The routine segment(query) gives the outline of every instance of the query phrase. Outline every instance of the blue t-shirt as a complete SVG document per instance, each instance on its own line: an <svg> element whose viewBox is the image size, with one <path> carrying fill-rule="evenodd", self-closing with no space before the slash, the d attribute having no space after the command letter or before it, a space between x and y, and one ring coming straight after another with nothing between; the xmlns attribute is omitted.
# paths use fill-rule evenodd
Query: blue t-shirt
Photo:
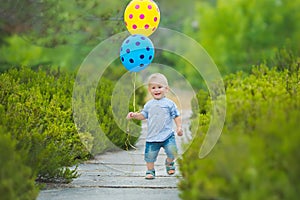
<svg viewBox="0 0 300 200"><path fill-rule="evenodd" d="M174 134L173 125L173 119L179 116L180 114L175 103L171 100L165 97L159 100L154 99L150 100L145 104L143 109L141 112L146 119L147 119L147 123L148 131L146 139L147 142L162 142L169 138L170 136Z"/></svg>

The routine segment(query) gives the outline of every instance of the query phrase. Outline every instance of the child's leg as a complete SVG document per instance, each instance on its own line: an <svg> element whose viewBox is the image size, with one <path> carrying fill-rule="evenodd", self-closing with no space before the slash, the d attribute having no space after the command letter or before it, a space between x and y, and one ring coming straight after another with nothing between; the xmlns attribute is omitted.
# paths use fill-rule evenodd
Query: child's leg
<svg viewBox="0 0 300 200"><path fill-rule="evenodd" d="M146 165L147 166L147 170L153 170L154 168L154 162L147 162Z"/></svg>
<svg viewBox="0 0 300 200"><path fill-rule="evenodd" d="M172 158L167 157L166 161L169 163L173 162L175 159L170 159Z"/></svg>
<svg viewBox="0 0 300 200"><path fill-rule="evenodd" d="M175 158L177 155L177 147L175 139L175 136L172 136L164 142L164 148L167 155L167 158L165 163L166 167L166 170L169 175L171 175L175 173L175 169L174 162Z"/></svg>
<svg viewBox="0 0 300 200"><path fill-rule="evenodd" d="M161 145L158 143L146 142L145 155L145 159L147 168L146 177L144 178L149 179L153 179L155 177L155 173L154 162L156 161Z"/></svg>
<svg viewBox="0 0 300 200"><path fill-rule="evenodd" d="M175 139L175 136L174 135L172 136L165 141L163 147L167 156L167 160L168 162L172 162L174 161L176 156L177 156L177 147Z"/></svg>

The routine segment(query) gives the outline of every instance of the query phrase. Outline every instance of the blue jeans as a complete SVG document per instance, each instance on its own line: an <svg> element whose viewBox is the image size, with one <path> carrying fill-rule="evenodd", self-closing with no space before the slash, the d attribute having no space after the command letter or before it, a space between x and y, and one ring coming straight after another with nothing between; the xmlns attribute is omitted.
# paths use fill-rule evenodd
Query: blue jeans
<svg viewBox="0 0 300 200"><path fill-rule="evenodd" d="M174 134L166 140L162 142L146 142L145 155L145 157L144 158L147 163L155 162L157 159L158 154L160 150L160 148L164 148L165 152L166 153L168 158L173 159L175 159L175 157L177 153L177 147Z"/></svg>

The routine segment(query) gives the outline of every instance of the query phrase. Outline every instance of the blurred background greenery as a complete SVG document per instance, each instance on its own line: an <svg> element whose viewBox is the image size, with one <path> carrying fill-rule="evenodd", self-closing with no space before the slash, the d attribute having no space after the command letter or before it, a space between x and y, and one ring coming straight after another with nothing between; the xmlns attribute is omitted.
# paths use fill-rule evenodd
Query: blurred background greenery
<svg viewBox="0 0 300 200"><path fill-rule="evenodd" d="M278 49L286 48L298 53L300 47L299 42L300 38L300 15L298 11L300 4L299 0L292 1L284 0L264 0L260 1L250 0L232 0L228 1L222 0L188 0L184 1L176 0L171 1L163 0L158 0L157 3L161 11L161 22L159 26L182 32L199 42L207 51L219 68L222 74L226 74L240 70L250 71L252 65L258 64L274 57ZM73 71L77 69L90 51L102 41L115 34L126 30L123 21L123 12L130 1L92 0L87 1L81 0L58 1L54 0L35 1L27 0L13 2L1 0L0 17L0 70L13 66L22 65L32 66L41 65L50 65ZM187 63L181 62L173 56L163 55L159 61L171 64L189 78L189 70L184 70Z"/></svg>
<svg viewBox="0 0 300 200"><path fill-rule="evenodd" d="M300 185L298 178L300 169L298 165L300 157L297 148L300 141L298 121L300 121L299 109L300 51L300 0L165 0L156 0L161 12L160 26L181 32L191 37L202 45L217 65L224 79L226 89L228 109L223 134L213 152L206 159L198 160L198 152L209 124L210 114L210 99L204 83L187 61L167 52L157 51L153 62L161 63L172 67L183 75L192 85L198 94L193 103L199 104L199 110L193 109L192 124L200 124L199 130L193 132L195 140L187 152L180 161L183 178L179 185L182 199L297 199ZM16 1L0 0L0 109L1 145L14 157L6 158L1 149L0 166L1 173L0 186L1 195L6 192L8 199L34 199L38 192L33 182L38 179L50 181L62 177L67 182L77 176L76 171L69 171L62 167L76 164L80 160L88 159L90 155L79 141L73 121L71 108L72 86L76 72L83 61L92 49L104 40L115 34L126 30L123 20L123 13L130 0L26 0ZM106 72L105 77L111 80L103 80L98 98L102 99L102 104L109 104L109 98L114 82L126 71L117 59ZM118 132L113 123L109 123L111 115L110 106L106 105L108 109L98 111L107 113L108 118L101 124L112 130ZM24 166L24 170L14 176L10 176L16 168L8 168L14 161L17 165ZM87 130L81 130L88 140L93 140ZM27 180L26 187L18 187L17 183ZM139 99L145 98L145 91L139 91ZM121 146L125 143L116 139L115 143ZM45 155L52 159L44 160ZM59 145L66 146L59 150ZM197 126L190 129L197 130ZM123 134L123 141L127 136Z"/></svg>

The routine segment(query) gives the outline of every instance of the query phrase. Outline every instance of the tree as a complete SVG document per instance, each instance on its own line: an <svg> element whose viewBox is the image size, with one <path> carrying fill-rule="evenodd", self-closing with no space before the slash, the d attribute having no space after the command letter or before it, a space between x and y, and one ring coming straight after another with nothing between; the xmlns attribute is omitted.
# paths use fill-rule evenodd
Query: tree
<svg viewBox="0 0 300 200"><path fill-rule="evenodd" d="M86 1L82 0L63 0L59 1L55 0L26 0L15 3L5 0L0 0L0 32L1 36L0 45L1 51L6 53L0 56L0 62L8 67L12 65L33 65L48 64L57 65L71 69L76 69L88 53L97 45L102 41L112 35L127 30L123 22L123 14L126 7L130 0L125 1L95 0ZM161 18L160 27L165 27L181 31L186 20L191 17L194 0L188 0L184 2L177 0L171 2L160 0L156 2L161 12ZM1 66L2 70L5 67Z"/></svg>
<svg viewBox="0 0 300 200"><path fill-rule="evenodd" d="M214 4L203 1L197 2L196 9L196 14L195 18L199 25L199 29L191 29L189 25L185 29L189 33L202 44L223 72L230 72L238 70L248 70L253 64L257 64L263 60L274 56L276 50L285 47L291 49L295 52L300 52L299 43L300 27L299 25L300 15L297 9L300 5L300 1L276 0L249 1L247 0L233 0L227 1L223 0L219 0Z"/></svg>
<svg viewBox="0 0 300 200"><path fill-rule="evenodd" d="M31 0L19 1L13 4L9 1L1 0L0 19L0 30L1 36L7 36L15 34L19 34L30 40L33 43L45 46L56 46L71 43L71 44L78 43L84 44L98 37L100 38L104 38L124 28L119 25L122 21L121 19L122 9L126 4L123 2L105 0L99 1L93 0L89 1L79 0L58 1L54 0L47 0L43 1L39 0Z"/></svg>

